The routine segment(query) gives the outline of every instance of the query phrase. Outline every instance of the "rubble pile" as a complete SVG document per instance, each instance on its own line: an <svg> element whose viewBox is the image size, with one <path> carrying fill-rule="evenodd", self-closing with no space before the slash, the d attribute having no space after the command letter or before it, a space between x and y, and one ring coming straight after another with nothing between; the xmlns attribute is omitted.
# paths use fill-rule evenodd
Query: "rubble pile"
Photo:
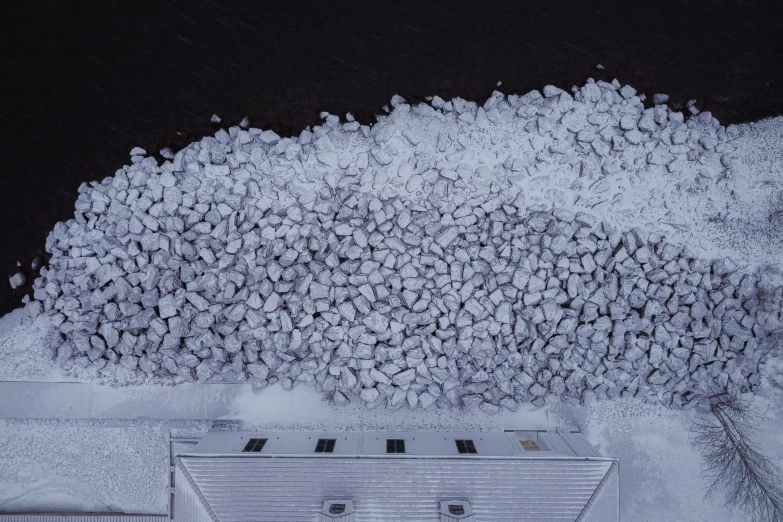
<svg viewBox="0 0 783 522"><path fill-rule="evenodd" d="M48 313L62 334L55 352L65 368L104 368L115 364L152 376L191 380L249 381L260 387L279 382L287 389L301 382L318 388L339 404L358 398L372 407L430 407L433 403L479 407L489 414L530 401L542 405L547 397L586 404L598 397L639 396L677 408L688 406L697 394L717 385L748 391L759 383L757 372L763 331L755 279L726 260L707 261L640 228L619 230L593 213L532 205L513 178L536 168L538 161L577 166L580 177L594 160L624 169L629 149L645 150L644 163L675 170L674 163L722 161L729 170L732 160L714 152L726 130L703 117L712 134L696 131L663 105L645 110L631 87L590 82L573 96L552 86L520 97L495 95L482 107L458 100L411 107L395 96L394 113L371 128L324 114L325 125L287 139L269 131L234 127L190 145L161 166L141 149L132 150L132 164L100 182L82 185L74 219L56 225L45 245L53 257L34 284L33 313ZM492 165L463 163L453 143L504 118L522 118L524 128L540 137ZM395 127L395 116L453 120L464 133L438 135L432 148L402 158L396 139L416 147L419 134Z"/></svg>

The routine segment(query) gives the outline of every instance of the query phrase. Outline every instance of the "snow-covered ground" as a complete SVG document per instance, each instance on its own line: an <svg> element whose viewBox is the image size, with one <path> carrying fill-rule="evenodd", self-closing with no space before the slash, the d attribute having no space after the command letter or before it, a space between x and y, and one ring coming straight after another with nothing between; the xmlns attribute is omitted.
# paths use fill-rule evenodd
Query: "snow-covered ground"
<svg viewBox="0 0 783 522"><path fill-rule="evenodd" d="M745 517L721 506L720 499L703 500L706 484L700 477L700 457L688 443L687 427L695 412L673 410L646 404L634 398L598 402L589 407L553 404L538 408L528 405L490 417L478 411L369 409L357 403L338 408L326 401L315 390L301 386L287 392L278 385L255 391L249 384L230 385L195 383L176 386L110 386L87 383L58 384L51 378L45 396L33 387L29 407L19 409L26 386L36 386L24 380L36 380L36 370L14 373L17 387L5 396L7 382L0 383L0 505L0 511L56 509L165 513L167 509L168 433L180 436L201 433L215 420L240 421L246 428L351 430L388 429L454 429L487 430L521 428L538 429L579 428L604 455L621 457L621 520L660 522L681 521L698 522L742 522ZM766 414L759 437L765 451L783 465L783 441L778 435L783 429L783 391L765 384L755 404ZM8 347L7 341L24 337L26 329L11 315L0 319L0 346ZM34 351L42 347L33 343L20 345Z"/></svg>
<svg viewBox="0 0 783 522"><path fill-rule="evenodd" d="M621 520L652 522L678 521L699 522L747 522L747 515L725 507L720 497L706 500L703 496L709 484L701 475L702 468L700 454L690 445L688 429L696 413L679 411L643 404L635 399L619 399L615 401L602 401L589 408L578 407L563 415L574 420L577 426L602 453L620 458L620 480ZM769 397L757 397L753 404L766 414L755 437L764 452L779 466L783 466L783 439L779 436L783 428L783 393L779 390L767 390Z"/></svg>
<svg viewBox="0 0 783 522"><path fill-rule="evenodd" d="M309 156L296 141L256 132L270 158L245 154L267 183L250 191L257 201L279 192L280 203L291 201L312 207L312 195L341 182L329 169L342 169L347 177L359 176L358 191L388 199L399 196L425 206L430 198L466 203L472 188L483 194L497 194L499 185L513 191L514 206L536 212L556 207L589 214L621 231L637 227L706 258L731 258L740 271L752 272L768 266L762 280L779 285L783 260L782 206L777 217L777 198L783 188L783 117L725 129L706 113L688 128L679 126L682 117L664 109L645 113L633 89L589 83L576 103L561 91L544 90L551 112L543 110L535 95L501 101L497 95L483 109L459 99L448 103L435 97L432 108L411 108L395 97L395 109L374 131L325 115L325 133L316 135L317 149ZM528 402L490 416L481 410L440 407L389 410L378 402L354 400L339 407L306 382L286 391L279 382L258 390L248 383L192 382L174 385L171 379L134 375L133 370L119 366L64 373L54 358L59 327L47 317L24 318L40 301L0 318L0 511L56 509L166 513L167 500L169 432L193 433L206 430L212 421L234 420L249 428L357 430L378 429L459 429L466 430L579 428L605 455L620 457L622 521L743 521L743 516L721 506L720 499L706 500L699 456L688 443L688 427L697 412L672 410L631 397L599 401L587 406L554 402L551 394L540 408ZM783 464L783 393L769 381L783 382L780 362L761 364L762 383L753 400L765 418L758 438L766 453ZM590 134L589 124L599 127L614 118L617 127L598 137ZM97 195L89 209L104 212L107 202ZM221 151L214 140L203 142L213 159ZM560 125L548 119L556 110L568 116ZM160 175L169 189L174 183L170 168ZM418 163L441 171L441 178L421 170ZM38 289L41 297L60 290L52 286ZM307 148L314 136L303 133L299 142ZM83 240L77 254L90 256ZM189 297L194 306L204 305L196 296ZM150 166L137 154L133 163ZM416 151L428 150L432 157L416 155ZM632 113L641 120L621 120ZM93 257L88 269L98 269ZM65 256L62 267L72 268ZM68 236L60 226L58 237Z"/></svg>
<svg viewBox="0 0 783 522"><path fill-rule="evenodd" d="M166 424L141 421L119 422L103 422L93 419L64 421L56 419L40 420L0 419L0 511L64 511L125 512L158 514L167 512L167 495L169 458L168 449L168 430Z"/></svg>
<svg viewBox="0 0 783 522"><path fill-rule="evenodd" d="M225 420L244 420L244 428L273 429L325 429L348 430L381 429L496 429L525 428L546 429L578 427L603 454L621 458L621 500L622 520L658 522L678 520L693 522L741 522L746 518L723 507L718 499L706 502L702 497L706 484L701 480L699 455L688 445L687 428L692 412L679 412L644 404L635 398L600 402L589 408L546 406L542 408L525 408L491 417L436 410L425 416L399 410L393 412L358 408L341 409L320 401L312 390L287 392L276 386L256 395L250 390L223 391L234 398ZM165 513L169 430L191 433L206 429L211 423L152 420L102 420L90 418L62 420L21 419L0 421L0 510L50 509L105 510L111 508L127 512ZM779 395L767 414L761 439L768 454L776 455L778 464L783 464L783 448L777 435L783 427L780 405L783 397Z"/></svg>

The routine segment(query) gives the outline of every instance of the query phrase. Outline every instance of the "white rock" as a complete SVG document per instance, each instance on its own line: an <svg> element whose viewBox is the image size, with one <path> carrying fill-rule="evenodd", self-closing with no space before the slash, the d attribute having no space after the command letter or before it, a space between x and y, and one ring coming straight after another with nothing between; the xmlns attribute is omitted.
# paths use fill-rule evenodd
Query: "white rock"
<svg viewBox="0 0 783 522"><path fill-rule="evenodd" d="M527 288L529 292L534 293L543 291L546 287L546 282L542 279L534 275L529 277Z"/></svg>
<svg viewBox="0 0 783 522"><path fill-rule="evenodd" d="M416 370L412 369L409 369L396 374L393 376L392 380L395 386L404 386L410 384L416 377Z"/></svg>
<svg viewBox="0 0 783 522"><path fill-rule="evenodd" d="M644 354L641 349L636 346L631 346L630 348L626 349L623 355L625 359L632 362L637 360L643 356Z"/></svg>
<svg viewBox="0 0 783 522"><path fill-rule="evenodd" d="M378 399L380 394L377 388L364 388L360 393L360 398L366 402L370 403Z"/></svg>
<svg viewBox="0 0 783 522"><path fill-rule="evenodd" d="M512 312L511 303L504 301L498 305L495 311L495 318L498 322L506 324L511 324L513 319Z"/></svg>
<svg viewBox="0 0 783 522"><path fill-rule="evenodd" d="M500 407L485 401L478 406L482 411L488 415L495 415L500 411Z"/></svg>
<svg viewBox="0 0 783 522"><path fill-rule="evenodd" d="M209 302L205 298L198 294L194 292L186 292L185 297L197 310L201 311L205 311L209 306Z"/></svg>
<svg viewBox="0 0 783 522"><path fill-rule="evenodd" d="M332 399L335 404L340 405L345 405L349 402L346 396L342 393L338 391L335 391L335 392Z"/></svg>
<svg viewBox="0 0 783 522"><path fill-rule="evenodd" d="M385 316L376 311L372 311L364 318L362 322L366 326L371 330L376 333L383 333L388 329L389 325L389 319Z"/></svg>
<svg viewBox="0 0 783 522"><path fill-rule="evenodd" d="M669 152L665 146L659 145L653 151L649 153L648 158L648 163L655 165L663 165L667 164L673 160L674 156Z"/></svg>
<svg viewBox="0 0 783 522"><path fill-rule="evenodd" d="M13 290L20 287L27 281L25 276L22 272L18 272L8 279Z"/></svg>
<svg viewBox="0 0 783 522"><path fill-rule="evenodd" d="M657 93L653 95L653 103L656 105L660 105L665 104L667 103L669 99L669 95Z"/></svg>
<svg viewBox="0 0 783 522"><path fill-rule="evenodd" d="M419 397L419 402L424 410L425 409L432 405L436 399L429 391L424 391Z"/></svg>
<svg viewBox="0 0 783 522"><path fill-rule="evenodd" d="M302 212L300 207L296 205L286 208L286 214L288 218L297 223L301 222L303 217Z"/></svg>
<svg viewBox="0 0 783 522"><path fill-rule="evenodd" d="M341 236L351 236L354 232L354 228L347 224L341 224L334 227L334 231L336 235Z"/></svg>
<svg viewBox="0 0 783 522"><path fill-rule="evenodd" d="M354 306L349 302L345 302L338 305L338 309L341 315L349 321L353 322L356 314L356 310Z"/></svg>
<svg viewBox="0 0 783 522"><path fill-rule="evenodd" d="M278 309L280 301L280 296L276 292L272 292L266 300L263 307L263 312L270 313L275 311Z"/></svg>
<svg viewBox="0 0 783 522"><path fill-rule="evenodd" d="M512 283L516 288L520 290L524 290L527 286L530 280L531 275L530 272L525 269L520 268L515 271L513 275Z"/></svg>
<svg viewBox="0 0 783 522"><path fill-rule="evenodd" d="M344 366L340 368L340 379L343 384L349 389L354 387L358 381L354 373L347 367Z"/></svg>
<svg viewBox="0 0 783 522"><path fill-rule="evenodd" d="M309 287L311 299L325 299L329 298L330 291L328 286L318 283L312 282Z"/></svg>
<svg viewBox="0 0 783 522"><path fill-rule="evenodd" d="M211 249L207 248L202 248L198 250L199 257L209 264L213 264L216 260L215 256Z"/></svg>
<svg viewBox="0 0 783 522"><path fill-rule="evenodd" d="M361 248L366 248L368 245L368 238L366 232L360 228L353 229L353 237L355 244Z"/></svg>
<svg viewBox="0 0 783 522"><path fill-rule="evenodd" d="M419 398L415 391L411 389L410 388L407 392L406 397L408 404L411 409L415 408L418 404L419 400Z"/></svg>
<svg viewBox="0 0 783 522"><path fill-rule="evenodd" d="M500 406L501 406L513 412L517 411L518 404L515 400L510 397L504 397L504 398L500 400Z"/></svg>
<svg viewBox="0 0 783 522"><path fill-rule="evenodd" d="M636 90L629 85L625 85L620 89L620 93L626 100L631 98L636 95Z"/></svg>
<svg viewBox="0 0 783 522"><path fill-rule="evenodd" d="M176 316L178 313L179 308L178 307L174 296L170 294L160 297L158 304L160 318L164 319Z"/></svg>
<svg viewBox="0 0 783 522"><path fill-rule="evenodd" d="M446 248L452 241L458 237L459 233L458 227L454 226L450 226L436 236L435 241L437 244L444 248Z"/></svg>
<svg viewBox="0 0 783 522"><path fill-rule="evenodd" d="M190 380L226 370L256 384L314 382L337 404L365 388L372 408L389 399L390 406L430 407L443 393L453 405L467 391L471 402L492 415L501 407L511 410L532 395L540 406L548 393L582 393L586 385L611 396L622 389L647 393L640 377L658 368L649 386L661 386L690 363L693 376L729 351L739 353L716 378L743 386L757 370L756 341L763 317L755 318L754 284L731 281L731 265L716 263L704 278L690 254L679 258L681 249L599 226L597 215L637 205L634 195L614 173L645 168L645 161L681 173L729 169L738 162L725 140L738 130L722 130L706 115L681 126L683 115L659 106L645 111L635 91L618 83L590 82L574 97L551 85L522 97L495 95L480 109L460 99L412 108L398 99L396 112L374 128L341 125L338 117L326 114L323 126L284 140L271 131L231 128L181 151L160 167L140 150L108 183L82 186L74 220L56 225L46 245L53 258L34 288L36 310L53 313L53 324L72 339L58 348L76 366L118 363L153 374L162 369ZM507 144L499 131L510 123L522 140L508 157L492 158L484 167L467 142L474 139L503 151ZM560 379L560 371L574 372L575 363L563 354L578 347L592 373L584 381ZM577 175L578 181L554 188L556 178L537 177L557 165ZM483 360L476 370L456 378L452 372L469 357ZM567 209L584 190L589 192L578 204L595 208L596 216ZM435 125L429 133L406 123L413 115ZM154 352L177 353L184 337L188 354L158 359ZM97 314L102 347L92 341L93 314ZM491 395L461 387L492 382ZM639 223L649 221L649 209L639 207ZM532 345L520 354L519 342L532 336ZM713 377L685 377L687 386ZM145 333L148 355L137 353ZM532 375L510 379L523 366ZM692 352L702 360L685 361Z"/></svg>
<svg viewBox="0 0 783 522"><path fill-rule="evenodd" d="M629 131L633 129L636 129L637 125L637 119L630 115L626 115L621 117L619 122L620 128L626 131Z"/></svg>
<svg viewBox="0 0 783 522"><path fill-rule="evenodd" d="M392 383L392 381L387 375L372 367L369 371L369 375L371 379L377 383L380 383L388 385Z"/></svg>
<svg viewBox="0 0 783 522"><path fill-rule="evenodd" d="M469 299L465 304L465 310L466 310L475 317L477 318L482 315L485 309L476 299Z"/></svg>
<svg viewBox="0 0 783 522"><path fill-rule="evenodd" d="M270 130L266 130L261 133L259 137L263 142L269 145L276 143L280 140L280 136L275 133L275 132Z"/></svg>

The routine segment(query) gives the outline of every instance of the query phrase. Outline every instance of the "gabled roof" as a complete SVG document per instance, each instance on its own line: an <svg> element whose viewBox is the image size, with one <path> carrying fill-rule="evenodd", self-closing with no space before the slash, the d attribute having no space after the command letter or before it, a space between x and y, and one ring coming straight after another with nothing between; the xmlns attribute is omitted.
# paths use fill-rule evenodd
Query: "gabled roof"
<svg viewBox="0 0 783 522"><path fill-rule="evenodd" d="M216 454L214 445L208 444L203 453L197 451L177 458L177 470L185 479L176 486L192 487L212 520L220 522L246 522L264 520L313 521L326 499L353 499L356 521L440 521L439 508L440 500L465 499L469 501L477 520L489 521L550 520L600 520L590 515L598 511L610 514L616 512L617 494L616 461L600 457L559 456L556 452L508 452L502 455L478 454L474 455L378 454L313 454L273 453L270 439L270 453ZM375 440L375 433L362 435ZM488 433L474 433L475 439Z"/></svg>

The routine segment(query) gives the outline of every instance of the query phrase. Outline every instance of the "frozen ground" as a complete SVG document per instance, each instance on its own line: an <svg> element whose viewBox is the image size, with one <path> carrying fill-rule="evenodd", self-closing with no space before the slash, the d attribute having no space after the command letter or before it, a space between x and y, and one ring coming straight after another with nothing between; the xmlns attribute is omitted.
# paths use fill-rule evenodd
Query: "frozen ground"
<svg viewBox="0 0 783 522"><path fill-rule="evenodd" d="M165 424L141 421L127 422L103 422L96 420L63 421L56 419L40 420L0 419L0 511L73 511L165 513L167 509L168 433Z"/></svg>
<svg viewBox="0 0 783 522"><path fill-rule="evenodd" d="M312 210L313 195L364 172L354 190L386 199L403 196L422 206L428 198L466 202L471 186L483 195L495 194L501 186L514 189L514 208L548 212L553 206L590 214L623 232L633 227L661 234L667 242L686 246L703 259L730 258L742 272L769 266L765 279L780 285L783 202L776 199L783 189L783 118L725 129L705 113L690 128L681 127L673 111L643 112L634 91L594 85L586 88L576 110L568 96L550 89L547 98L558 101L551 109L570 114L560 130L541 132L553 123L534 97L509 99L501 112L498 96L483 109L459 100L447 103L436 98L431 109L412 109L395 98L395 109L372 134L353 122L325 116L325 132L315 136L319 149L304 155L297 141L255 132L264 152L244 159L264 174L260 201L268 194L280 194L278 205L295 201ZM621 457L622 520L645 521L744 521L715 501L704 501L699 458L687 443L687 426L695 411L674 411L631 397L599 401L587 407L553 402L537 407L528 402L488 417L483 411L442 408L389 410L374 401L335 406L314 388L302 384L287 392L278 383L259 390L248 384L192 382L173 386L170 378L142 378L124 366L63 373L54 358L56 328L43 316L23 322L26 311L20 309L0 319L0 511L22 509L116 510L149 513L165 513L169 430L203 429L213 420L237 420L249 427L290 429L543 429L578 427L604 454ZM761 364L762 383L754 400L766 419L759 437L766 451L782 464L783 396L769 381L780 380L780 365ZM83 240L61 258L64 282L76 256L92 270L98 268ZM599 138L584 131L607 122L604 98L617 124ZM225 161L216 140L205 140L207 163ZM57 274L52 273L51 287L38 286L39 295L53 308ZM88 206L82 200L78 211L104 213L107 202L98 195ZM217 222L231 209L222 207L209 217ZM441 176L420 171L418 162L441 172ZM632 112L642 119L637 122L618 121ZM314 137L304 132L298 141L306 147ZM170 190L173 176L157 174ZM155 170L136 154L134 164ZM138 211L138 190L128 207ZM148 218L133 227L158 226ZM413 153L416 148L432 153L429 159ZM339 177L325 171L336 167L346 172ZM491 175L495 183L475 177L475 173ZM69 316L81 303L67 302ZM85 347L101 359L95 344ZM203 307L196 295L188 301ZM60 226L59 241L68 236ZM169 191L168 199L182 197Z"/></svg>
<svg viewBox="0 0 783 522"><path fill-rule="evenodd" d="M605 455L621 457L621 519L648 522L741 522L745 518L724 508L718 499L706 502L702 497L706 484L700 479L700 457L688 444L687 427L693 411L674 411L631 398L597 402L589 408L569 405L523 406L516 412L504 411L490 418L479 411L368 409L358 403L336 408L311 388L299 387L287 392L278 385L255 391L249 384L216 384L192 383L175 386L103 386L91 383L45 384L45 394L26 378L35 379L36 373L15 372L16 384L0 383L0 499L0 510L66 508L80 510L116 509L128 512L165 513L169 429L181 434L202 431L214 420L236 420L253 429L466 429L487 430L525 427L530 429L579 428ZM783 392L765 382L756 403L766 416L759 436L765 450L783 466L783 443L777 435L783 430ZM13 315L0 319L0 345L7 347L9 339L20 340L25 332L34 331L17 324ZM33 351L41 346L25 345Z"/></svg>
<svg viewBox="0 0 783 522"><path fill-rule="evenodd" d="M621 520L652 522L678 521L689 522L745 522L748 517L722 505L720 497L707 501L702 497L710 483L702 478L700 455L689 445L687 428L696 413L679 411L643 404L634 399L620 399L616 401L600 402L589 408L577 407L562 415L572 420L587 437L603 454L620 457L620 470ZM783 440L780 435L783 424L783 393L778 389L766 389L765 396L756 397L755 404L765 415L756 437L765 453L779 465L783 465Z"/></svg>
<svg viewBox="0 0 783 522"><path fill-rule="evenodd" d="M534 429L579 428L602 453L621 458L621 519L643 522L743 522L744 517L724 508L719 501L705 501L702 496L706 484L700 479L699 455L688 445L686 428L693 412L674 411L642 403L637 398L600 402L589 408L578 406L524 407L515 413L504 412L492 417L474 413L437 410L431 412L371 409L351 405L339 408L322 401L312 389L298 389L287 393L277 385L256 393L248 386L230 385L219 393L225 415L218 420L240 420L247 428L272 429L466 429L487 430L525 427ZM134 417L133 412L127 410L102 412L101 419L69 419L65 420L9 419L0 422L0 510L66 508L78 510L104 510L110 508L135 512L166 513L167 434L173 429L185 434L205 429L211 423L147 419L125 420L110 418L116 416ZM759 407L769 406L761 437L765 450L783 464L781 442L776 435L783 429L782 396L778 393L775 399L758 399ZM147 403L135 404L136 415L144 415L146 405L157 402L154 392ZM169 404L172 414L180 405Z"/></svg>

